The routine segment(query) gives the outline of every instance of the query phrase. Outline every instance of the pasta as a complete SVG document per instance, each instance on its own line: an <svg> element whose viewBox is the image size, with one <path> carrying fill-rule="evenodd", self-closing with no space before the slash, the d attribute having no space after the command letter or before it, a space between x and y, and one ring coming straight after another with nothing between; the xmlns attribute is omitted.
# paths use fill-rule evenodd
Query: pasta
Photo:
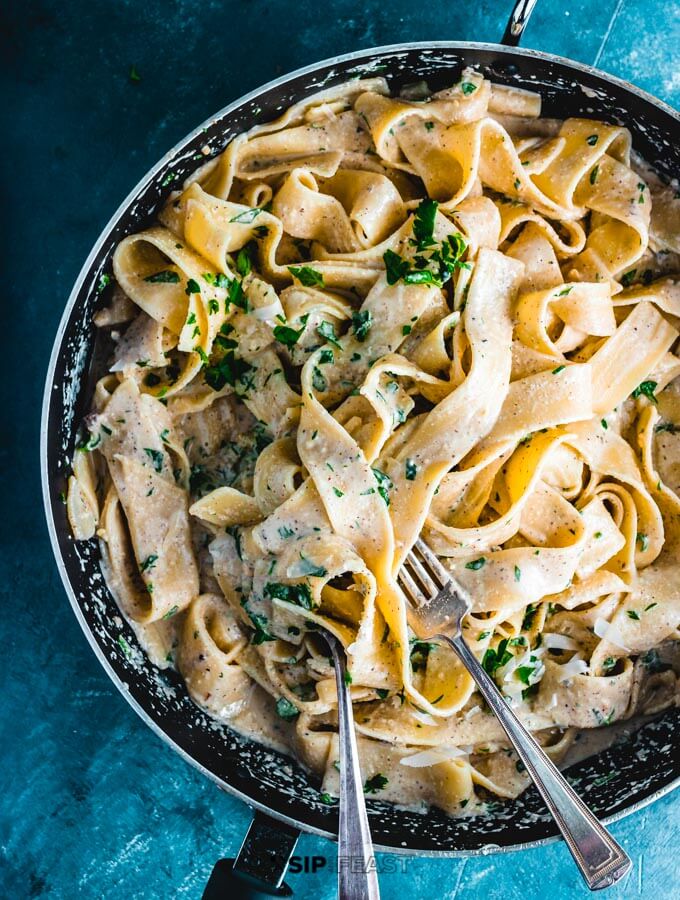
<svg viewBox="0 0 680 900"><path fill-rule="evenodd" d="M383 78L356 79L295 104L276 121L238 136L172 194L153 227L123 239L114 253L112 303L96 319L112 336L112 364L96 386L85 438L75 455L66 504L75 539L100 538L107 582L154 663L178 668L194 701L212 715L295 756L318 777L326 801L338 794L336 696L331 661L319 629L331 631L346 648L366 791L382 798L468 815L488 809L489 797L516 797L529 783L495 718L487 712L468 674L448 647L414 640L396 573L420 533L474 600L463 635L520 716L556 760L563 759L578 732L670 706L679 698L671 651L680 625L680 365L679 200L633 155L627 128L588 119L542 119L540 95L492 84L471 69L454 86L420 99L391 95Z"/></svg>

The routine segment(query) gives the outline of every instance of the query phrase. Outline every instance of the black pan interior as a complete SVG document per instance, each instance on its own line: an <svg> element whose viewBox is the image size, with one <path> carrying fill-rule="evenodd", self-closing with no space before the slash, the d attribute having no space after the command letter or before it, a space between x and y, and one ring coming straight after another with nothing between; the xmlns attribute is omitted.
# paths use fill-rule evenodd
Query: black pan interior
<svg viewBox="0 0 680 900"><path fill-rule="evenodd" d="M625 124L633 131L635 148L666 178L680 176L680 147L676 115L619 82L612 82L596 72L537 54L486 45L450 45L369 50L292 76L217 115L171 153L155 171L143 181L110 223L83 269L55 346L43 420L43 470L54 547L66 586L83 628L111 676L140 712L169 741L221 785L278 816L293 820L303 828L333 834L337 828L337 812L321 803L316 787L296 763L217 725L194 707L176 674L158 672L136 647L134 635L122 620L101 576L97 543L75 544L71 538L60 494L64 489L78 424L87 410L92 378L102 373L93 357L92 312L107 301L107 289L98 289L101 274L109 271L113 247L124 236L150 224L161 198L206 159L197 155L205 144L219 152L234 135L258 122L270 121L290 104L322 88L361 74L382 74L394 90L424 78L434 91L456 82L462 66L473 65L496 82L539 90L543 97L543 115L559 117L582 116ZM453 820L434 809L424 816L372 800L368 804L374 842L384 847L420 852L469 853L485 849L518 847L556 835L556 830L534 789L514 801L496 803L495 814L485 819ZM570 770L570 777L597 813L606 817L622 814L668 790L680 776L680 711L674 710L642 728L634 736ZM118 640L121 635L133 649L129 659Z"/></svg>

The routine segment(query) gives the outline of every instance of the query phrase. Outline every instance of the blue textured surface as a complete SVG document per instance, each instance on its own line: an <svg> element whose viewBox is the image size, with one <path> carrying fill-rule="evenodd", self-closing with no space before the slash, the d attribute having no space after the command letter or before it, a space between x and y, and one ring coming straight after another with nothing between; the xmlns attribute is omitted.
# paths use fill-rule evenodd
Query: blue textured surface
<svg viewBox="0 0 680 900"><path fill-rule="evenodd" d="M247 807L221 793L164 746L136 717L104 675L80 632L57 577L43 523L38 470L39 404L47 358L62 307L82 262L113 209L151 164L197 123L239 95L278 74L336 53L404 40L461 39L494 41L501 35L510 2L473 3L339 0L331 5L281 0L98 1L15 0L5 4L0 25L0 63L3 84L2 135L7 159L3 179L5 238L0 244L5 303L2 383L9 393L2 403L2 489L0 604L0 897L198 898L217 857L235 854L250 817ZM540 0L524 44L589 62L629 79L677 106L680 98L677 49L680 44L680 7L677 2L618 0ZM586 897L562 844L517 854L464 860L397 860L398 872L382 876L383 896L521 898ZM634 858L634 873L610 897L677 897L680 796L667 798L612 828ZM329 867L315 874L289 876L298 897L331 898L335 882ZM334 855L331 843L307 836L298 844L301 855ZM130 65L135 65L142 81L129 80Z"/></svg>

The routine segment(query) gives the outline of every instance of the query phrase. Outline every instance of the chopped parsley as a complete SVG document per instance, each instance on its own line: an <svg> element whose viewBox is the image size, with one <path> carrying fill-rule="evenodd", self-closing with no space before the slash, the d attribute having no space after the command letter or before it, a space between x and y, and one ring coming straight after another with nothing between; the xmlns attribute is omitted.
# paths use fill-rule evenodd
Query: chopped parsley
<svg viewBox="0 0 680 900"><path fill-rule="evenodd" d="M145 573L143 572L150 571L154 567L158 559L158 554L151 554L140 564L140 572Z"/></svg>
<svg viewBox="0 0 680 900"><path fill-rule="evenodd" d="M515 565L514 568L514 577L516 582L519 582L521 579L521 570L519 566Z"/></svg>
<svg viewBox="0 0 680 900"><path fill-rule="evenodd" d="M415 245L418 251L423 251L436 244L434 237L434 228L436 216L438 208L438 203L430 198L427 198L421 201L414 214L413 227L413 233Z"/></svg>
<svg viewBox="0 0 680 900"><path fill-rule="evenodd" d="M461 261L461 257L468 247L460 234L449 235L440 243L434 239L434 222L438 204L430 199L424 199L415 212L413 222L413 238L410 243L416 248L416 254L411 261L404 259L392 250L386 250L383 256L388 284L392 285L402 280L407 284L431 284L441 287L457 268L469 266Z"/></svg>
<svg viewBox="0 0 680 900"><path fill-rule="evenodd" d="M364 793L369 794L376 793L384 788L388 783L388 779L380 773L378 773L367 779L364 784Z"/></svg>
<svg viewBox="0 0 680 900"><path fill-rule="evenodd" d="M90 434L87 440L78 445L77 449L82 452L90 452L95 449L101 444L102 438L101 433L95 434L97 435Z"/></svg>
<svg viewBox="0 0 680 900"><path fill-rule="evenodd" d="M100 275L99 280L97 284L96 291L99 295L113 280L111 275L104 273Z"/></svg>
<svg viewBox="0 0 680 900"><path fill-rule="evenodd" d="M355 311L352 315L352 325L356 339L360 342L364 342L372 325L372 315L370 310L365 310L361 311Z"/></svg>
<svg viewBox="0 0 680 900"><path fill-rule="evenodd" d="M324 320L317 327L317 333L326 341L341 349L342 347L337 338L334 327L332 323Z"/></svg>
<svg viewBox="0 0 680 900"><path fill-rule="evenodd" d="M264 595L274 599L279 599L283 601L297 605L308 610L313 610L313 605L310 587L306 584L300 584L288 585L280 583L267 583L264 588Z"/></svg>
<svg viewBox="0 0 680 900"><path fill-rule="evenodd" d="M299 710L291 701L284 697L282 697L277 700L276 707L277 714L284 720L291 721L299 715Z"/></svg>
<svg viewBox="0 0 680 900"><path fill-rule="evenodd" d="M595 185L598 175L599 169L599 165L597 165L590 171L589 181L591 185Z"/></svg>
<svg viewBox="0 0 680 900"><path fill-rule="evenodd" d="M189 278L184 292L188 295L200 293L201 289L199 284L192 278Z"/></svg>
<svg viewBox="0 0 680 900"><path fill-rule="evenodd" d="M273 330L273 335L275 339L286 346L290 347L295 345L305 330L305 324L301 329L297 330L287 325L276 325Z"/></svg>
<svg viewBox="0 0 680 900"><path fill-rule="evenodd" d="M465 564L465 568L471 570L476 571L480 569L485 565L486 561L485 557L482 556L474 560L470 561Z"/></svg>
<svg viewBox="0 0 680 900"><path fill-rule="evenodd" d="M636 542L639 543L642 553L646 552L649 547L649 540L648 536L644 533L637 533L636 538Z"/></svg>
<svg viewBox="0 0 680 900"><path fill-rule="evenodd" d="M462 82L460 86L463 93L466 96L471 94L477 89L477 85L471 82Z"/></svg>
<svg viewBox="0 0 680 900"><path fill-rule="evenodd" d="M163 452L152 448L143 448L145 452L150 459L156 472L160 473L162 472L164 456Z"/></svg>
<svg viewBox="0 0 680 900"><path fill-rule="evenodd" d="M593 146L597 144L599 137L596 133L591 135L586 138L586 142L588 145Z"/></svg>
<svg viewBox="0 0 680 900"><path fill-rule="evenodd" d="M377 490L380 495L388 508L390 504L390 500L388 491L393 488L393 482L389 476L377 468L372 468L373 474L378 484Z"/></svg>
<svg viewBox="0 0 680 900"><path fill-rule="evenodd" d="M225 273L212 273L208 272L202 274L203 279L209 284L216 287L224 289L228 289L233 279L230 279Z"/></svg>
<svg viewBox="0 0 680 900"><path fill-rule="evenodd" d="M405 476L406 480L413 481L416 479L417 473L417 465L412 459L407 459L405 462Z"/></svg>
<svg viewBox="0 0 680 900"><path fill-rule="evenodd" d="M324 286L324 281L322 273L312 267L306 266L296 267L298 266L288 266L289 271L303 286L310 287Z"/></svg>
<svg viewBox="0 0 680 900"><path fill-rule="evenodd" d="M637 273L637 269L632 269L622 275L620 279L621 284L625 287L629 287L633 282L635 278Z"/></svg>
<svg viewBox="0 0 680 900"><path fill-rule="evenodd" d="M230 338L225 337L224 325L216 339L216 344L227 351L218 362L204 366L204 380L214 390L218 391L228 384L234 387L240 396L244 396L248 388L252 387L252 381L253 373L257 370L251 364L235 355L234 350L238 345Z"/></svg>
<svg viewBox="0 0 680 900"><path fill-rule="evenodd" d="M327 384L326 380L324 376L321 372L318 367L314 366L312 373L312 385L315 390L319 392L323 392L327 389Z"/></svg>
<svg viewBox="0 0 680 900"><path fill-rule="evenodd" d="M635 621L640 621L640 616L638 612L634 610L627 610L627 614L629 618Z"/></svg>
<svg viewBox="0 0 680 900"><path fill-rule="evenodd" d="M255 631L251 641L253 645L260 645L265 642L271 642L277 639L269 633L267 629L268 623L267 617L261 614L252 612L245 606L247 612L253 624Z"/></svg>
<svg viewBox="0 0 680 900"><path fill-rule="evenodd" d="M328 573L326 568L316 564L307 558L301 553L300 556L300 563L297 564L296 568L296 572L300 575L316 577L325 577Z"/></svg>
<svg viewBox="0 0 680 900"><path fill-rule="evenodd" d="M556 375L560 373L565 370L566 366L567 365L561 365L552 370L552 375Z"/></svg>
<svg viewBox="0 0 680 900"><path fill-rule="evenodd" d="M507 650L508 643L508 639L502 639L496 648L487 648L482 660L482 666L489 675L493 676L497 669L505 665L512 657L512 653Z"/></svg>
<svg viewBox="0 0 680 900"><path fill-rule="evenodd" d="M647 380L640 383L633 391L631 395L634 399L643 395L649 399L652 403L656 404L657 402L654 393L657 387L657 382L649 380Z"/></svg>
<svg viewBox="0 0 680 900"><path fill-rule="evenodd" d="M412 643L410 654L410 661L413 672L422 671L426 669L430 651L436 649L437 644L415 640Z"/></svg>
<svg viewBox="0 0 680 900"><path fill-rule="evenodd" d="M525 666L520 666L515 670L519 681L528 686L532 685L531 677L535 672L538 666L534 665L523 665ZM535 662L537 657L531 656L530 660Z"/></svg>
<svg viewBox="0 0 680 900"><path fill-rule="evenodd" d="M247 224L251 224L255 219L259 215L263 212L262 208L255 207L255 208L248 209L238 214L234 217L230 219L230 223Z"/></svg>
<svg viewBox="0 0 680 900"><path fill-rule="evenodd" d="M537 604L528 604L525 613L522 624L522 630L525 631L529 630L532 626L537 612Z"/></svg>
<svg viewBox="0 0 680 900"><path fill-rule="evenodd" d="M247 247L243 247L238 252L235 263L236 272L243 277L247 276L252 271L252 262Z"/></svg>
<svg viewBox="0 0 680 900"><path fill-rule="evenodd" d="M166 283L177 284L180 280L179 274L175 271L169 270L162 270L144 278L144 282L155 283Z"/></svg>

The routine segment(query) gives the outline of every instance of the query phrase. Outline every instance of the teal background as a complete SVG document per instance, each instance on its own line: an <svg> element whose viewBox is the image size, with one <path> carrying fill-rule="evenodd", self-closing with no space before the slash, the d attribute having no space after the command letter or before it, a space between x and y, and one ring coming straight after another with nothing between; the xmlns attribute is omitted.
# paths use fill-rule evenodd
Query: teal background
<svg viewBox="0 0 680 900"><path fill-rule="evenodd" d="M0 244L4 308L2 346L2 511L0 526L0 897L199 898L216 858L235 854L251 816L245 805L223 794L170 751L133 713L99 667L73 617L57 575L44 527L39 485L38 435L41 392L52 340L71 285L100 230L131 187L168 148L210 114L248 90L294 68L349 50L402 41L445 39L495 41L501 36L510 3L488 0L473 3L348 0L326 3L279 0L100 0L95 4L65 0L6 0L0 18L1 135L5 161L2 177L4 239ZM540 0L523 44L572 57L628 79L674 105L680 101L680 4L658 0ZM380 881L384 897L527 899L587 897L562 844L516 854L460 860L411 859ZM680 798L669 796L611 829L634 859L633 873L610 897L679 897ZM321 899L334 897L333 844L305 835L297 847L301 855L329 855L329 866L320 873L289 876L297 897ZM142 80L128 78L133 64Z"/></svg>

